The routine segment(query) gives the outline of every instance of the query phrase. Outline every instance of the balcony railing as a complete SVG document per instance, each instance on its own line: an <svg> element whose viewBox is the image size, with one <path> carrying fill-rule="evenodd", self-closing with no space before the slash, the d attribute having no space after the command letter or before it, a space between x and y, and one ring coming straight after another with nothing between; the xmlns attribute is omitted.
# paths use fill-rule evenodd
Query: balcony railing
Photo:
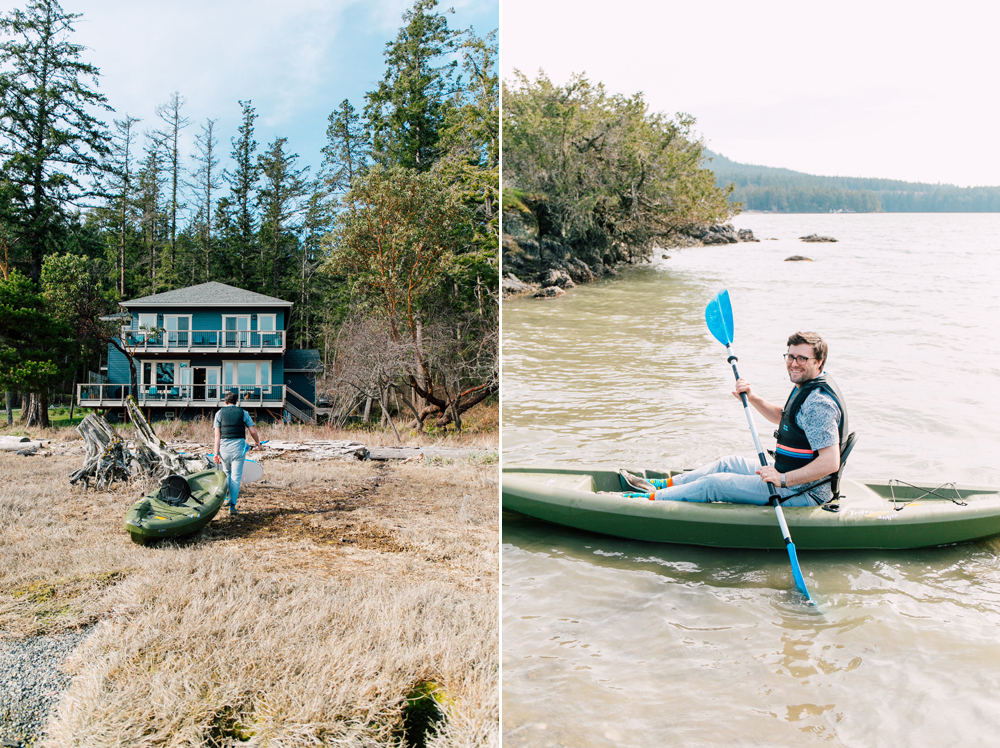
<svg viewBox="0 0 1000 748"><path fill-rule="evenodd" d="M285 394L283 385L219 385L215 384L161 385L139 385L136 398L137 404L143 407L186 407L190 406L215 407L222 404L226 393L237 390L240 396L239 405L246 407L284 407ZM77 394L79 407L123 407L132 389L131 385L111 384L79 384Z"/></svg>
<svg viewBox="0 0 1000 748"><path fill-rule="evenodd" d="M135 347L136 352L189 352L208 353L225 351L230 352L285 352L285 331L238 331L216 330L166 331L154 333L126 329L122 333L122 338L129 348Z"/></svg>

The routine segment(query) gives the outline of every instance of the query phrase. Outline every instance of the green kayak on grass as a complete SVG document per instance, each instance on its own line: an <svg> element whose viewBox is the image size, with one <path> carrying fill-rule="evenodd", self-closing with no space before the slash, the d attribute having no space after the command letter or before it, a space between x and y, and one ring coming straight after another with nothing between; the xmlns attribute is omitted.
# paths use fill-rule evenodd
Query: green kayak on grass
<svg viewBox="0 0 1000 748"><path fill-rule="evenodd" d="M629 539L732 548L779 549L786 547L771 506L663 501L625 497L617 470L608 468L516 466L502 468L502 508L564 526ZM911 549L973 541L1000 534L1000 495L997 488L965 485L913 485L899 481L844 481L840 482L840 497L835 505L808 507L783 507L784 515L798 550L872 549ZM682 472L628 469L631 473L650 479L663 479Z"/></svg>
<svg viewBox="0 0 1000 748"><path fill-rule="evenodd" d="M227 478L222 470L205 470L186 476L168 476L157 490L145 496L134 504L128 511L125 518L125 526L133 541L141 545L156 539L176 537L194 533L210 522L222 506L227 489Z"/></svg>

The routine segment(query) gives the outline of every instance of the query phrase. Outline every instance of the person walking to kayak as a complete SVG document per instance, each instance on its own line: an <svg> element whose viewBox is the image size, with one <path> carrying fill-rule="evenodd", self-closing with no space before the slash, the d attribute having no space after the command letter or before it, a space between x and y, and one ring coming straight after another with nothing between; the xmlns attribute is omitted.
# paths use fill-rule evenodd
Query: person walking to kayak
<svg viewBox="0 0 1000 748"><path fill-rule="evenodd" d="M261 447L261 441L252 419L246 411L237 405L239 397L238 392L228 392L225 397L226 405L217 412L214 421L215 443L215 463L221 465L228 478L228 499L226 503L231 514L238 514L236 507L242 477L245 455L247 451L246 432L248 430L256 442L257 447Z"/></svg>
<svg viewBox="0 0 1000 748"><path fill-rule="evenodd" d="M716 501L765 505L769 503L768 483L774 485L785 506L810 506L823 503L832 498L831 478L840 468L841 446L849 432L844 399L832 378L823 371L828 351L827 345L817 333L797 332L789 337L784 357L789 379L795 385L783 408L753 393L750 383L739 378L734 396L746 393L749 402L767 420L778 425L775 435L778 441L773 463L762 467L758 461L738 456L725 457L704 467L675 476L665 481L650 482L636 476L622 474L630 486L648 492L649 499L695 502Z"/></svg>

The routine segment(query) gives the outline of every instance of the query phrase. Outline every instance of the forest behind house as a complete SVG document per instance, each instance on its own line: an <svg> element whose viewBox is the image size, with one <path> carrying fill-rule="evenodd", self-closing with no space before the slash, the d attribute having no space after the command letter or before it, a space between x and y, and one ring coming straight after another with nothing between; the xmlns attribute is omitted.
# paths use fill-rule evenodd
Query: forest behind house
<svg viewBox="0 0 1000 748"><path fill-rule="evenodd" d="M21 418L28 425L48 426L48 401L74 392L77 382L93 380L121 324L103 319L119 310L119 302L214 280L294 302L288 328L289 348L319 348L326 370L319 389L331 400L331 418L344 421L363 408L366 418L406 418L419 430L428 423L461 428L461 413L498 392L499 92L497 34L452 29L434 0L419 0L404 14L397 37L384 46L385 76L360 102L340 101L333 90L321 164L313 174L282 136L264 145L255 140L257 112L251 100L218 104L239 107L243 118L236 133L219 132L214 119L194 123L186 116L183 92L166 92L155 112L117 112L100 91L100 71L86 62L86 49L73 42L73 27L83 16L63 9L57 0L33 0L0 17L0 381L10 423L12 403L22 401ZM189 127L197 131L194 152L182 153L180 133Z"/></svg>

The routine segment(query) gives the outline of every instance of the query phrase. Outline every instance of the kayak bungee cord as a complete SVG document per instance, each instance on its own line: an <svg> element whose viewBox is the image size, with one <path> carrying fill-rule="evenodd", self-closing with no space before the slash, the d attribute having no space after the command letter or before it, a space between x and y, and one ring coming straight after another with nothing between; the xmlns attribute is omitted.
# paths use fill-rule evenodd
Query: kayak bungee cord
<svg viewBox="0 0 1000 748"><path fill-rule="evenodd" d="M734 329L732 307L727 290L722 290L709 302L705 312L706 323L713 336L726 347L728 355L727 361L731 364L736 380L740 379L737 366L738 359L732 350L733 333ZM770 504L774 507L776 515L792 567L793 578L797 587L808 602L813 602L805 583L798 563L796 551L787 526L776 489L772 483L766 481ZM762 468L767 467L768 463L757 433L746 394L740 391L740 396Z"/></svg>
<svg viewBox="0 0 1000 748"><path fill-rule="evenodd" d="M898 485L923 490L919 487L898 479L890 479L888 483L894 510L900 511L909 505L922 499L930 495L943 499L948 500L959 506L967 506L967 502L963 501L961 494L954 482L950 482L942 484L933 489L928 489L922 494L914 499L909 499L897 507L897 499L894 492L894 486ZM957 494L957 499L936 492L945 487L950 487ZM898 501L904 502L903 498Z"/></svg>

